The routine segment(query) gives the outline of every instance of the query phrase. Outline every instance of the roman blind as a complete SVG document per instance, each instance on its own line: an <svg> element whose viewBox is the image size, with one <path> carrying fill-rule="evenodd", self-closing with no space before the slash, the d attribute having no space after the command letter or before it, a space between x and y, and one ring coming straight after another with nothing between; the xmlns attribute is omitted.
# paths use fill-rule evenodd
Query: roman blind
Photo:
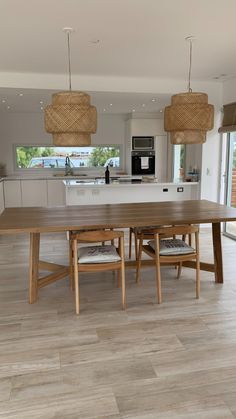
<svg viewBox="0 0 236 419"><path fill-rule="evenodd" d="M228 104L227 104L223 106L223 120L222 125L219 129L218 132L223 133L229 132L236 131L236 102Z"/></svg>

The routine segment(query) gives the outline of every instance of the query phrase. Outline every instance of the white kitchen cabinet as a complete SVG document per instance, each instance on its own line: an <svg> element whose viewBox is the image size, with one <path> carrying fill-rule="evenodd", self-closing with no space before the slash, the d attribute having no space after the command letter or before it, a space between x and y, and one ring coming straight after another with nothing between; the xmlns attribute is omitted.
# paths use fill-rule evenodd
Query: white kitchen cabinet
<svg viewBox="0 0 236 419"><path fill-rule="evenodd" d="M3 186L3 182L0 182L0 214L2 213L5 207L4 204L4 193Z"/></svg>
<svg viewBox="0 0 236 419"><path fill-rule="evenodd" d="M51 207L52 206L61 206L65 205L65 187L62 180L56 180L51 179L47 180L47 206Z"/></svg>
<svg viewBox="0 0 236 419"><path fill-rule="evenodd" d="M45 180L21 180L22 205L24 207L28 207L41 206L46 207L47 205L47 181Z"/></svg>
<svg viewBox="0 0 236 419"><path fill-rule="evenodd" d="M131 184L111 184L107 185L103 184L88 184L78 185L75 181L66 181L65 185L66 191L66 205L91 205L123 203L146 202L180 201L185 200L199 199L198 194L198 183L193 182L173 183L153 183Z"/></svg>
<svg viewBox="0 0 236 419"><path fill-rule="evenodd" d="M22 206L21 195L21 181L19 180L4 180L4 190L5 204L5 208L10 207L20 207Z"/></svg>

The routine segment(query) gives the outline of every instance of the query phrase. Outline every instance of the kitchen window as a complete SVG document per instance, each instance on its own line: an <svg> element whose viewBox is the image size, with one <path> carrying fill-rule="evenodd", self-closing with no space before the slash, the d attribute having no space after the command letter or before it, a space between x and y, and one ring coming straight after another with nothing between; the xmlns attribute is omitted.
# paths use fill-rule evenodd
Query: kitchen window
<svg viewBox="0 0 236 419"><path fill-rule="evenodd" d="M65 167L66 157L69 157L72 169L78 170L83 169L100 168L108 165L115 168L120 168L120 146L114 145L83 147L57 147L49 146L17 145L15 148L15 154L16 168L19 169L30 170L34 169L38 170L51 169L64 169Z"/></svg>

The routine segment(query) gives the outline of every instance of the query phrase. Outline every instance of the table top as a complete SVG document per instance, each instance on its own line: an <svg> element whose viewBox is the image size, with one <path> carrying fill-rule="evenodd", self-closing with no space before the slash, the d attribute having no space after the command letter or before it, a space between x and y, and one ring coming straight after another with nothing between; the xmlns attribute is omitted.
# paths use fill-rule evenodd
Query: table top
<svg viewBox="0 0 236 419"><path fill-rule="evenodd" d="M72 230L102 228L121 228L152 225L185 224L217 223L223 221L236 221L236 208L232 208L209 201L204 200L179 201L121 204L91 205L81 206L69 206L46 208L39 207L11 208L6 208L0 217L0 234L10 234L26 232L58 232Z"/></svg>

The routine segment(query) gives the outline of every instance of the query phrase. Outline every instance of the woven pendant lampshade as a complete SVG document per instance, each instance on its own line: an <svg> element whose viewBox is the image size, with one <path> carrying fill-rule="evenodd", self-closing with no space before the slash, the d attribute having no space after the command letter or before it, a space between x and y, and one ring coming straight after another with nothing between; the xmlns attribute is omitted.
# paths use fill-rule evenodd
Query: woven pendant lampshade
<svg viewBox="0 0 236 419"><path fill-rule="evenodd" d="M53 144L57 146L89 146L91 143L91 134L95 133L97 128L97 112L95 107L90 105L90 96L86 93L78 91L71 91L71 78L70 55L70 33L74 30L71 28L64 28L63 30L67 33L68 47L69 77L69 91L61 92L52 95L52 105L48 105L45 109L44 120L45 118L45 128L47 132L52 134L53 138Z"/></svg>
<svg viewBox="0 0 236 419"><path fill-rule="evenodd" d="M90 97L87 93L70 91L68 92L63 92L57 93L52 96L52 105L47 106L45 109L45 127L47 132L53 134L53 144L59 146L87 146L91 144L91 134L96 132L97 124L97 112L95 107L90 105Z"/></svg>
<svg viewBox="0 0 236 419"><path fill-rule="evenodd" d="M214 109L213 105L208 104L208 95L204 93L192 92L190 85L192 50L192 36L185 39L190 41L190 58L189 79L188 92L174 95L171 99L171 105L165 108L164 117L164 127L165 131L170 132L171 144L189 144L204 143L206 140L206 135L207 131L212 129L214 125Z"/></svg>

